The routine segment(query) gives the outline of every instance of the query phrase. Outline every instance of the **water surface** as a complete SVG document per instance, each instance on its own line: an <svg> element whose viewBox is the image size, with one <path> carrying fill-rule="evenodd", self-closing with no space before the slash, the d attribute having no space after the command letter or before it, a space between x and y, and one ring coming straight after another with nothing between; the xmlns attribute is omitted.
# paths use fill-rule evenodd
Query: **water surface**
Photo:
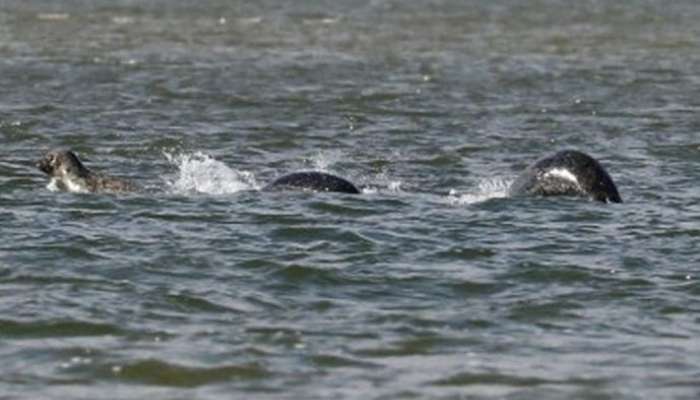
<svg viewBox="0 0 700 400"><path fill-rule="evenodd" d="M700 216L699 157L700 10L693 1L658 2L468 1L227 2L137 1L30 1L0 3L0 235L0 388L3 398L90 399L338 398L693 399L700 395L698 241ZM616 181L625 203L605 205L574 198L505 198L506 187L528 163L565 147L583 150L598 158ZM134 180L148 191L123 196L58 193L47 189L48 180L32 165L47 149L72 147L91 168ZM258 191L283 173L313 168L342 175L363 187L362 195Z"/></svg>

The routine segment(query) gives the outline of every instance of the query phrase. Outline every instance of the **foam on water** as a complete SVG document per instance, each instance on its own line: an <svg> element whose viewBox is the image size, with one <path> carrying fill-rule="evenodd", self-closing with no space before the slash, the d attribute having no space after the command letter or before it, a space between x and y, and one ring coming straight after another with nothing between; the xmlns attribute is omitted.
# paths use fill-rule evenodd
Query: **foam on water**
<svg viewBox="0 0 700 400"><path fill-rule="evenodd" d="M459 193L453 189L451 190L447 197L448 201L453 205L472 204L482 202L490 199L507 197L509 188L513 181L512 179L497 178L488 178L480 180L475 189L467 193Z"/></svg>
<svg viewBox="0 0 700 400"><path fill-rule="evenodd" d="M234 193L245 190L259 190L260 186L251 172L234 170L223 163L201 152L181 154L173 154L165 152L164 154L168 161L178 168L177 174L173 179L166 182L171 191L175 193L200 193L217 195Z"/></svg>

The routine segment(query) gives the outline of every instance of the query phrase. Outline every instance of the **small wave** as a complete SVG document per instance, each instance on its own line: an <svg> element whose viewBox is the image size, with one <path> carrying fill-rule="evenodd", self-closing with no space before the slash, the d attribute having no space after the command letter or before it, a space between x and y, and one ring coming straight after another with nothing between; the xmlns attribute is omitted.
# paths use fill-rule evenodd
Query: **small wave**
<svg viewBox="0 0 700 400"><path fill-rule="evenodd" d="M480 181L475 189L468 193L459 193L452 189L447 197L449 202L454 205L471 204L482 202L490 199L507 197L508 189L513 181L512 179L494 178L488 178Z"/></svg>
<svg viewBox="0 0 700 400"><path fill-rule="evenodd" d="M146 359L131 362L124 365L115 365L110 369L113 375L123 380L135 382L140 382L152 385L175 387L197 387L219 382L230 382L234 380L249 380L262 379L272 374L263 367L255 363L243 364L233 364L210 367L190 366L171 363L156 359Z"/></svg>
<svg viewBox="0 0 700 400"><path fill-rule="evenodd" d="M123 333L122 329L116 325L103 323L71 320L41 321L22 321L3 319L0 322L0 331L4 337L28 338L44 338L67 337L119 335Z"/></svg>
<svg viewBox="0 0 700 400"><path fill-rule="evenodd" d="M177 176L172 180L166 182L173 193L200 193L218 195L234 193L245 190L258 190L260 186L251 172L234 170L210 156L200 152L189 154L173 154L166 152L164 154L168 161L178 168Z"/></svg>

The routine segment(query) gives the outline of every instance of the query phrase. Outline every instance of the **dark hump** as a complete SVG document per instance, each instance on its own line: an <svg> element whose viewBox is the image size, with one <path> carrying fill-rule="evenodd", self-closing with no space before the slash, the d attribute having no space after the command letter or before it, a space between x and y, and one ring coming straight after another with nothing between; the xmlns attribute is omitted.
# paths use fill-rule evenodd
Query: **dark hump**
<svg viewBox="0 0 700 400"><path fill-rule="evenodd" d="M615 184L610 176L600 163L592 157L582 152L573 150L565 150L539 160L525 170L510 187L509 191L510 195L537 195L544 196L571 195L586 196L598 201L621 203L622 201ZM551 173L553 171L566 171L576 177L576 182L566 179L559 174Z"/></svg>
<svg viewBox="0 0 700 400"><path fill-rule="evenodd" d="M278 178L270 184L265 187L266 190L284 190L288 189L297 190L303 190L323 192L336 192L356 194L361 193L355 185L343 178L333 175L321 172L311 171L306 172L295 172Z"/></svg>
<svg viewBox="0 0 700 400"><path fill-rule="evenodd" d="M70 150L60 151L60 155L63 163L67 164L68 169L70 172L82 177L89 176L90 172L83 164L76 154Z"/></svg>

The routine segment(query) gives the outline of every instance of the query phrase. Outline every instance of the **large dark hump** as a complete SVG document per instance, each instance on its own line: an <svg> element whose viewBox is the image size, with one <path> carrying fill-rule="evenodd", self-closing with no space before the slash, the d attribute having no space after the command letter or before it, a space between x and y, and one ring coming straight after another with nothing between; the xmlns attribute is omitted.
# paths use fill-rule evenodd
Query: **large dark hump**
<svg viewBox="0 0 700 400"><path fill-rule="evenodd" d="M356 186L347 180L337 176L321 172L312 171L306 172L295 172L278 178L270 184L265 187L265 190L302 190L322 192L335 192L355 194L361 193Z"/></svg>
<svg viewBox="0 0 700 400"><path fill-rule="evenodd" d="M509 190L510 195L539 195L544 196L573 195L586 196L598 201L621 203L622 201L616 186L611 177L597 160L585 153L574 150L564 150L539 160L530 166L518 177Z"/></svg>

